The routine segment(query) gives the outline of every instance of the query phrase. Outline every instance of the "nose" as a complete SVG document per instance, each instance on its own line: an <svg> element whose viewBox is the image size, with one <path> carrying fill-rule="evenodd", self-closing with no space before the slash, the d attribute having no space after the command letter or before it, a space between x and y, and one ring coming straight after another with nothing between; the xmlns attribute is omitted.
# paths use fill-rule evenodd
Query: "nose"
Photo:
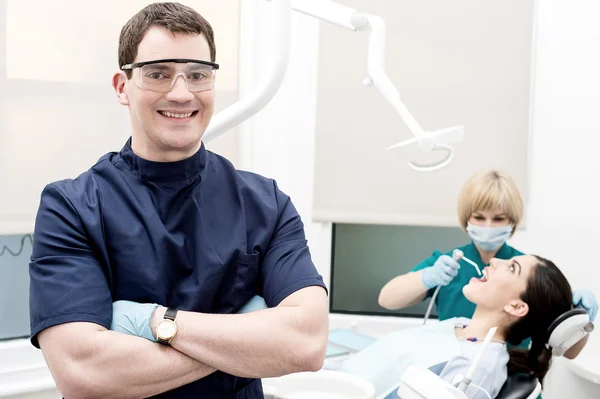
<svg viewBox="0 0 600 399"><path fill-rule="evenodd" d="M499 263L501 263L501 260L496 258L492 258L488 267L495 269L499 266Z"/></svg>
<svg viewBox="0 0 600 399"><path fill-rule="evenodd" d="M167 100L175 102L188 102L194 99L194 95L188 89L186 79L181 75L175 76L175 80L172 84L171 90L167 94Z"/></svg>

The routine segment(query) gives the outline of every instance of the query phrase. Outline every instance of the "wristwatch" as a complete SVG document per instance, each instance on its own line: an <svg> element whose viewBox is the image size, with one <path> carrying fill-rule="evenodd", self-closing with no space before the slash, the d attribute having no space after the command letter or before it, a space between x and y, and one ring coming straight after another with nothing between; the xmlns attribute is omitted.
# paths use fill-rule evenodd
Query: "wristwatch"
<svg viewBox="0 0 600 399"><path fill-rule="evenodd" d="M156 331L157 342L165 345L169 345L172 340L175 336L177 332L177 325L175 321L177 309L172 308L168 308L164 315L164 318L157 324Z"/></svg>

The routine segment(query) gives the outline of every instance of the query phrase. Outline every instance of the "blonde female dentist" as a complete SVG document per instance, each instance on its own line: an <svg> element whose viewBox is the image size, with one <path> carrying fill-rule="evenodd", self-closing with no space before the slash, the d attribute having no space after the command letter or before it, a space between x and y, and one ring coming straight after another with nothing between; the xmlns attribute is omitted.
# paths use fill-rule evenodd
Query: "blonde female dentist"
<svg viewBox="0 0 600 399"><path fill-rule="evenodd" d="M472 241L459 248L467 258L477 263L481 270L488 266L492 258L507 260L524 253L506 244L507 240L513 235L523 216L523 201L516 185L510 177L498 170L482 170L470 178L462 188L458 202L458 217L461 225ZM461 288L467 285L472 277L479 277L475 269L463 261L452 260L452 251L445 253L435 250L431 256L417 265L408 273L396 277L387 283L382 289L379 296L379 305L387 309L394 310L412 306L427 298L431 297L436 288L441 286L436 301L437 314L440 320L461 317L471 318L476 306L465 298ZM583 290L573 293L573 305L584 307L593 321L598 309L597 301L591 292ZM577 356L585 344L585 339L569 350L564 356L571 358ZM518 346L527 349L530 343L528 338Z"/></svg>

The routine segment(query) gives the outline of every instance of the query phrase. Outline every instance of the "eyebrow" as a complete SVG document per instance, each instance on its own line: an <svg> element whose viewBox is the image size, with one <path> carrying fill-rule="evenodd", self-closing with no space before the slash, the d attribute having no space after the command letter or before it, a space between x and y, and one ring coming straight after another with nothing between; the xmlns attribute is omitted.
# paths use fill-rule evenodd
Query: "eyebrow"
<svg viewBox="0 0 600 399"><path fill-rule="evenodd" d="M172 68L166 65L156 64L150 64L149 63L148 68L159 70L168 70Z"/></svg>
<svg viewBox="0 0 600 399"><path fill-rule="evenodd" d="M522 268L519 262L515 260L513 260L514 263L519 266L519 270L518 275L522 274L521 273Z"/></svg>
<svg viewBox="0 0 600 399"><path fill-rule="evenodd" d="M500 217L507 217L509 216L505 213L500 213L502 214L497 214L492 216L493 218ZM478 216L486 216L483 213L476 211L471 214Z"/></svg>

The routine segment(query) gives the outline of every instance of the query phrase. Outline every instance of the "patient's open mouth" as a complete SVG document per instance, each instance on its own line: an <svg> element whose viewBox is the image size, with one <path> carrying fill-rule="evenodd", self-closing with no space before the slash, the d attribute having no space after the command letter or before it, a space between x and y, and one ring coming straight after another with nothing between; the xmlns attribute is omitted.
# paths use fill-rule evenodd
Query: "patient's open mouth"
<svg viewBox="0 0 600 399"><path fill-rule="evenodd" d="M483 276L478 280L482 282L486 282L488 281L487 278L487 270L484 269L482 273L483 273Z"/></svg>

